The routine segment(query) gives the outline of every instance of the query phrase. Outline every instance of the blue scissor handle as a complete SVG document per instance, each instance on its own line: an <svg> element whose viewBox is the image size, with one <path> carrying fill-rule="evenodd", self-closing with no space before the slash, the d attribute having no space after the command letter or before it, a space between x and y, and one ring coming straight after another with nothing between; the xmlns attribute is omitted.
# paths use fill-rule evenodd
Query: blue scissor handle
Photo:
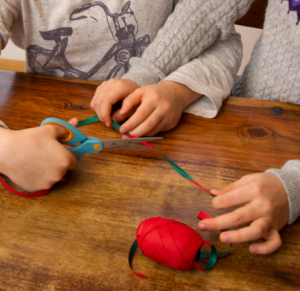
<svg viewBox="0 0 300 291"><path fill-rule="evenodd" d="M87 139L87 136L85 135L79 130L75 127L69 123L63 120L56 118L46 118L41 124L41 126L48 124L53 124L63 126L69 133L69 135L65 138L60 140L61 143L64 144L70 145L83 142L83 141Z"/></svg>
<svg viewBox="0 0 300 291"><path fill-rule="evenodd" d="M73 147L68 149L68 150L76 156L78 161L79 161L81 157L85 154L102 151L101 150L103 149L103 145L100 139L91 137L88 137L75 127L69 123L63 120L56 118L46 118L41 124L41 126L49 124L62 126L63 127L69 132L69 135L65 138L59 140L62 144L71 145L75 144L80 143L79 145Z"/></svg>
<svg viewBox="0 0 300 291"><path fill-rule="evenodd" d="M87 138L85 141L78 145L68 149L68 150L76 156L78 161L79 161L81 157L85 154L102 151L101 150L103 149L103 145L99 138L88 137Z"/></svg>

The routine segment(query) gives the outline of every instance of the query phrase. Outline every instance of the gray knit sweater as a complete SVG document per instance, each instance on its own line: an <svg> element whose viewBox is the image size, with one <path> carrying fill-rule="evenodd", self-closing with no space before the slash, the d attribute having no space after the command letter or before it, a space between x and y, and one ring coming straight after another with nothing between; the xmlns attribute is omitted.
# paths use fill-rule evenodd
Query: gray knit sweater
<svg viewBox="0 0 300 291"><path fill-rule="evenodd" d="M300 1L286 0L270 0L267 8L264 27L262 34L255 46L249 63L246 67L241 77L235 83L231 95L236 96L266 100L286 102L300 105L300 77L299 73L300 63L300 56L299 52L300 40ZM291 160L286 163L282 169L272 169L266 170L280 178L288 194L290 211L289 220L289 224L293 223L300 214L300 160Z"/></svg>

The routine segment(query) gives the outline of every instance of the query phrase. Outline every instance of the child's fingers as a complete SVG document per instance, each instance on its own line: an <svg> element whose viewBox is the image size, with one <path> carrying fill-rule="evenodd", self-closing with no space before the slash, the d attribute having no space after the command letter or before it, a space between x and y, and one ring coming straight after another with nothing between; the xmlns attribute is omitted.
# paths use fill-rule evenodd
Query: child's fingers
<svg viewBox="0 0 300 291"><path fill-rule="evenodd" d="M260 214L258 209L250 204L246 205L248 206L241 207L229 213L221 215L211 219L206 219L199 222L198 226L200 230L220 230L232 228L244 225L260 217Z"/></svg>
<svg viewBox="0 0 300 291"><path fill-rule="evenodd" d="M264 236L264 237L266 240L266 242L260 243L255 243L250 246L249 251L254 254L258 254L265 255L270 254L274 252L279 249L282 245L282 241L280 236L277 230L273 228L270 228L266 233Z"/></svg>
<svg viewBox="0 0 300 291"><path fill-rule="evenodd" d="M96 102L96 108L94 109L99 117L100 119L100 116L102 120L108 128L111 124L111 117L112 109L113 105L117 103L120 100L122 100L121 95L117 93L119 92L114 92L114 94L107 93L105 97L102 97L101 102L100 101L98 105Z"/></svg>
<svg viewBox="0 0 300 291"><path fill-rule="evenodd" d="M56 139L59 139L64 137L68 135L69 132L63 126L57 125L45 125L41 127L40 130L44 131L45 129L48 133L47 134L52 137Z"/></svg>
<svg viewBox="0 0 300 291"><path fill-rule="evenodd" d="M247 176L243 176L242 178L227 186L222 189L213 189L212 188L211 193L217 195L221 195L233 190L242 186L246 184L251 180L253 175L245 175Z"/></svg>
<svg viewBox="0 0 300 291"><path fill-rule="evenodd" d="M133 92L125 98L122 104L122 106L120 110L120 115L125 115L129 113L132 109L137 107L141 102L141 99L144 93L144 88L139 88L141 89L138 89Z"/></svg>
<svg viewBox="0 0 300 291"><path fill-rule="evenodd" d="M110 92L107 89L108 85L106 84L109 82L103 82L102 84L98 86L92 99L90 103L90 106L98 116L101 122L102 121L103 123L103 119L101 115L100 114L100 108L102 99L106 94L106 92Z"/></svg>
<svg viewBox="0 0 300 291"><path fill-rule="evenodd" d="M237 188L238 187L240 187L237 185L241 185L240 180L239 180L237 181L236 181L225 187L221 189L211 189L211 193L213 194L220 195L224 194Z"/></svg>
<svg viewBox="0 0 300 291"><path fill-rule="evenodd" d="M223 193L223 189L211 189L210 192L214 195L222 195ZM226 193L225 191L224 193Z"/></svg>
<svg viewBox="0 0 300 291"><path fill-rule="evenodd" d="M250 202L253 198L253 193L254 189L253 189L247 185L246 186L242 186L233 190L222 195L218 195L217 197L213 198L212 203L213 207L218 210L241 205Z"/></svg>
<svg viewBox="0 0 300 291"><path fill-rule="evenodd" d="M155 134L160 131L162 124L163 116L160 115L158 111L159 110L155 110L144 122L139 125L133 130L130 133L135 136L151 136Z"/></svg>
<svg viewBox="0 0 300 291"><path fill-rule="evenodd" d="M69 152L66 148L61 145L58 146L62 148L53 148L53 153L54 151L56 155L57 150L60 154L61 158L57 160L59 161L57 166L63 171L62 175L64 175L68 169L73 169L77 166L78 162L74 155ZM45 125L37 129L45 132L43 133L47 136L52 138L58 140L67 136L69 133L63 126L57 125Z"/></svg>
<svg viewBox="0 0 300 291"><path fill-rule="evenodd" d="M64 148L65 150L66 155L66 159L64 159L63 166L62 166L65 170L69 169L69 170L73 169L77 166L78 162L74 155L69 152L66 148ZM59 139L67 136L69 133L64 127L57 125L49 125L54 127L54 132L53 130L54 136L54 138ZM71 122L75 124L75 123L77 120L75 120L74 119L69 121L71 124Z"/></svg>
<svg viewBox="0 0 300 291"><path fill-rule="evenodd" d="M133 128L134 129L142 123L155 111L155 107L153 104L146 102L142 104L141 104L133 115L122 125L120 129L120 133L124 133L129 132L134 135L134 134L138 133L136 131L132 132ZM136 135L139 136L143 136L141 135ZM145 131L149 131L149 128L148 130Z"/></svg>
<svg viewBox="0 0 300 291"><path fill-rule="evenodd" d="M78 162L74 155L69 152L70 154L70 156L67 169L70 170L71 170L77 167L78 163Z"/></svg>
<svg viewBox="0 0 300 291"><path fill-rule="evenodd" d="M242 228L238 230L223 232L220 236L220 240L224 243L240 243L252 241L262 238L268 229L269 228L269 224L265 218L261 218L254 221L250 226Z"/></svg>
<svg viewBox="0 0 300 291"><path fill-rule="evenodd" d="M100 120L106 124L106 126L111 126L111 118L112 106L119 101L124 99L127 95L131 93L133 89L128 87L122 80L111 79L110 81L104 82L98 87L92 100L89 106L95 111L98 116Z"/></svg>
<svg viewBox="0 0 300 291"><path fill-rule="evenodd" d="M112 119L118 123L120 123L127 119L128 118L132 115L133 115L136 110L136 108L131 109L128 113L124 115L120 115L120 109L119 109L113 113L112 118Z"/></svg>

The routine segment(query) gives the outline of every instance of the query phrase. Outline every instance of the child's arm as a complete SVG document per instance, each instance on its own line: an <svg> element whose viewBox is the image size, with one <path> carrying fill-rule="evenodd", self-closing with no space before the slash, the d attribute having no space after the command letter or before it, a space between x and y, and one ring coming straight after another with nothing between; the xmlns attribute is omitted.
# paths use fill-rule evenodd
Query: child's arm
<svg viewBox="0 0 300 291"><path fill-rule="evenodd" d="M21 5L21 1L19 0L12 0L6 1L0 0L0 51L4 49L9 39L11 33L11 29L14 23L19 19L22 14Z"/></svg>
<svg viewBox="0 0 300 291"><path fill-rule="evenodd" d="M218 39L223 40L227 39L232 32L232 25L247 12L253 0L230 0L226 1L220 0L209 1L205 0L185 0L179 2L172 13L151 44L145 50L141 58L136 57L130 59L130 65L129 70L121 79L129 79L141 86L158 83L164 79L182 65L186 64L191 60L199 56L202 52L213 44Z"/></svg>
<svg viewBox="0 0 300 291"><path fill-rule="evenodd" d="M63 127L52 125L48 125L40 127L16 131L14 131L0 127L0 172L10 178L11 180L24 189L31 192L51 188L55 183L60 181L68 170L76 167L77 163L76 159L63 145L58 142L58 139L65 136L67 132ZM75 125L77 121L72 120L71 123Z"/></svg>
<svg viewBox="0 0 300 291"><path fill-rule="evenodd" d="M233 26L230 35L226 40L218 40L206 50L197 58L185 65L181 67L158 84L145 86L141 88L134 82L130 80L122 80L112 79L99 86L91 103L91 106L103 122L110 127L112 117L115 121L120 122L132 115L132 117L121 126L121 133L128 131L132 134L137 136L148 135L153 135L160 131L166 131L176 126L184 109L187 112L210 118L215 117L221 106L223 101L229 94L242 59L242 44L239 35L235 31ZM117 110L111 117L113 105L124 98L122 108ZM188 108L185 108L192 103Z"/></svg>
<svg viewBox="0 0 300 291"><path fill-rule="evenodd" d="M199 224L200 230L218 230L227 229L244 226L237 230L223 232L220 236L221 241L225 243L238 243L254 241L263 238L267 241L260 243L255 243L250 246L249 252L259 254L269 254L276 251L282 244L279 232L287 223L292 224L300 214L300 161L294 160L286 163L281 170L275 169L268 170L266 173L248 175L221 190L210 191L218 196L211 201L215 209L225 209L230 207L244 205L230 213L222 215L212 219L202 220ZM249 227L244 225L250 223Z"/></svg>
<svg viewBox="0 0 300 291"><path fill-rule="evenodd" d="M203 96L186 108L185 108L184 112L189 113L208 118L213 118L216 116L220 109L224 100L229 96L242 61L243 53L243 46L241 40L240 34L236 32L233 25L232 26L231 33L227 39L223 40L219 39L216 41L199 56L169 75L163 80L168 80L184 84L196 92L201 93Z"/></svg>
<svg viewBox="0 0 300 291"><path fill-rule="evenodd" d="M106 89L102 84L92 100L91 106L103 122L109 127L111 123L111 113L112 107L117 101L122 100L136 89L142 86L159 83L178 68L186 64L196 57L201 56L202 52L209 47L218 39L221 41L227 39L232 33L232 27L234 22L245 14L249 8L253 0L208 1L204 0L193 0L189 1L182 1L177 4L174 11L170 16L151 44L146 49L141 58L131 58L130 62L129 71L121 78L125 80L123 83L115 83L112 79L109 84L105 83ZM134 120L145 120L148 124L144 125L142 130L139 130L139 135L146 135L150 132L153 133L153 126L151 122L150 116L146 119L142 116ZM224 90L221 90L222 97L217 97L218 101L212 100L208 106L217 107L210 110L216 113L221 106ZM122 113L127 117L134 113L134 106L138 101L128 106ZM180 80L181 84L186 85L187 95L193 95L192 91L200 96L204 93L196 91L187 84ZM207 107L204 97L200 103ZM143 100L140 95L135 95L135 99ZM131 131L134 129L127 125L124 128ZM102 94L102 90L111 93L107 95ZM174 119L167 122L170 124L175 124ZM222 86L223 79L218 82ZM167 124L164 128L171 128ZM240 59L240 54L235 57ZM103 111L98 108L103 106ZM160 100L166 97L160 96ZM171 113L171 117L177 115ZM130 79L132 82L125 81ZM132 124L136 125L136 121Z"/></svg>

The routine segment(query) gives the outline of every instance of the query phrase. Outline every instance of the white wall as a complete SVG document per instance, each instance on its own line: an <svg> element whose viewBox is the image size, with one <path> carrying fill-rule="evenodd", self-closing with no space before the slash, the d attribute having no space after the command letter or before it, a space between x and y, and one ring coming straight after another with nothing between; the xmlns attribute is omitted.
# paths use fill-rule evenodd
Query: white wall
<svg viewBox="0 0 300 291"><path fill-rule="evenodd" d="M0 57L4 59L11 59L16 60L25 61L25 51L17 47L16 47L10 40L7 45L3 51L1 51L1 55Z"/></svg>
<svg viewBox="0 0 300 291"><path fill-rule="evenodd" d="M242 37L243 47L243 58L241 66L239 70L238 75L241 75L243 71L245 66L246 66L250 59L253 48L256 42L260 36L262 31L261 29L252 28L241 26L235 25L236 30L240 33Z"/></svg>
<svg viewBox="0 0 300 291"><path fill-rule="evenodd" d="M246 64L249 62L251 54L252 51L255 43L259 37L261 33L261 30L259 29L250 28L236 25L236 30L242 35L242 39L244 48L244 55L241 67L237 75L241 75L242 72ZM8 59L21 60L25 60L25 51L16 47L10 40L8 44L6 47L1 53L1 58Z"/></svg>

